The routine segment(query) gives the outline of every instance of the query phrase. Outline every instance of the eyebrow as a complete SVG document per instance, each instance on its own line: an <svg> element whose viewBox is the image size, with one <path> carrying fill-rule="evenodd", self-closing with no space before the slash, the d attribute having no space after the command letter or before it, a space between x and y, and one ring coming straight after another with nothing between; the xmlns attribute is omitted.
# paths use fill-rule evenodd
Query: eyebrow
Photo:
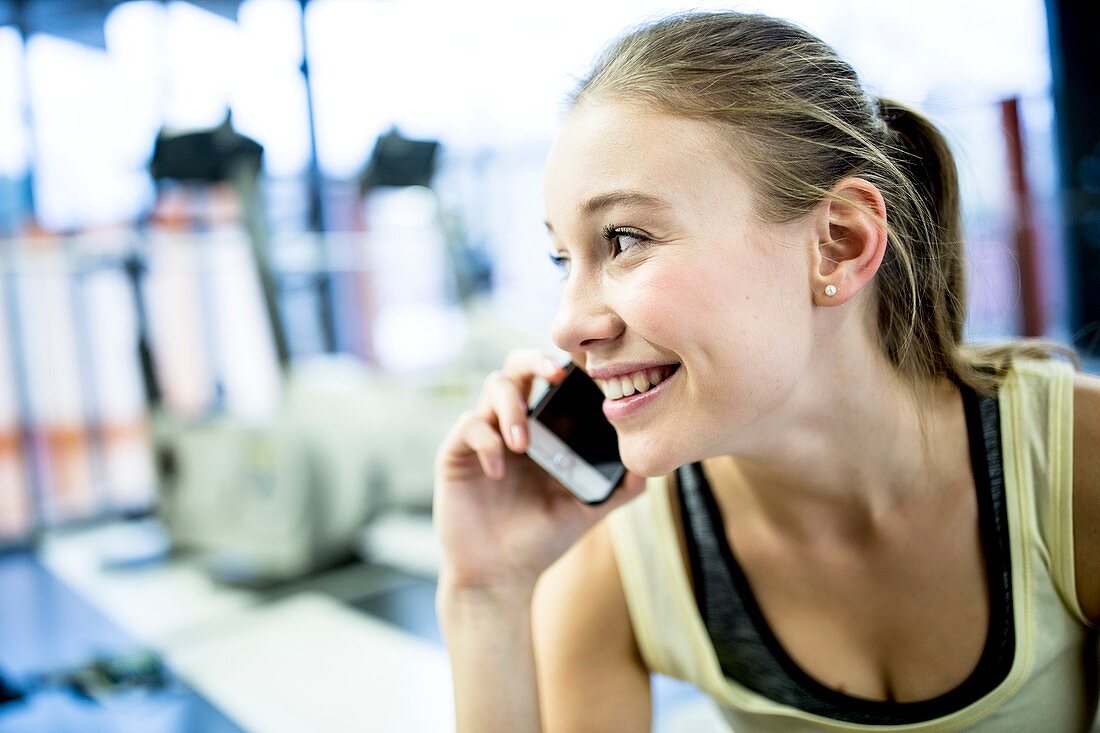
<svg viewBox="0 0 1100 733"><path fill-rule="evenodd" d="M671 204L659 197L636 190L621 189L611 191L593 196L583 203L580 208L581 213L586 217L605 209L618 205L643 205L662 210L668 210L672 208ZM553 232L553 228L548 220L545 224L548 231Z"/></svg>

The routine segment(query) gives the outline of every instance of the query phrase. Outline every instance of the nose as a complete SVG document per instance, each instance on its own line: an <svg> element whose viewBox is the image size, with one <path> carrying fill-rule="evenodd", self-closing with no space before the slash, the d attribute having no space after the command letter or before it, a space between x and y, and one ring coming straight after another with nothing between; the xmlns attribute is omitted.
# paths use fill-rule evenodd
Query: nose
<svg viewBox="0 0 1100 733"><path fill-rule="evenodd" d="M624 326L623 321L607 303L602 289L592 278L586 279L570 277L567 281L560 305L551 328L551 338L555 345L564 351L575 354L589 350L597 344L612 340L620 335Z"/></svg>

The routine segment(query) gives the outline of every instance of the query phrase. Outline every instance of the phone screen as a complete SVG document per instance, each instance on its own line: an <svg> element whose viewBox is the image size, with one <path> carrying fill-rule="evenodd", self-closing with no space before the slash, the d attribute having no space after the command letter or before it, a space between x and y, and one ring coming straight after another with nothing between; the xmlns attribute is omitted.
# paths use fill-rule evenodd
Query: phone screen
<svg viewBox="0 0 1100 733"><path fill-rule="evenodd" d="M564 379L533 411L533 416L555 434L575 453L608 479L615 479L622 474L616 431L602 412L602 404L605 398L598 386L580 368L573 365Z"/></svg>

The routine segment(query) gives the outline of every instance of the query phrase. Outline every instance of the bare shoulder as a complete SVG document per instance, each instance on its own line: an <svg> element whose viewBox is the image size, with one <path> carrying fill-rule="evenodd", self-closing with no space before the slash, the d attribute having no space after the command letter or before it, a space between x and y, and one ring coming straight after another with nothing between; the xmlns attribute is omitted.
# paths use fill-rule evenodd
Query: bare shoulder
<svg viewBox="0 0 1100 733"><path fill-rule="evenodd" d="M1074 384L1073 469L1074 524L1075 560L1078 596L1085 615L1094 622L1100 623L1100 377L1077 373Z"/></svg>
<svg viewBox="0 0 1100 733"><path fill-rule="evenodd" d="M598 523L542 576L536 589L533 626L538 682L544 730L550 733L593 731L649 731L651 723L649 675L637 649L613 551L607 519Z"/></svg>

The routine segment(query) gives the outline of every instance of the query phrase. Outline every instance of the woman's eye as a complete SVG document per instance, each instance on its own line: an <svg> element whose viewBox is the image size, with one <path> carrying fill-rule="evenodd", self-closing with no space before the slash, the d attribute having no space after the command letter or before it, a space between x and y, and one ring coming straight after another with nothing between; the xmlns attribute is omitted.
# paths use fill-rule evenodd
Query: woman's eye
<svg viewBox="0 0 1100 733"><path fill-rule="evenodd" d="M614 227L607 227L604 232L604 238L612 244L618 251L624 253L643 246L651 240L639 232L629 229Z"/></svg>
<svg viewBox="0 0 1100 733"><path fill-rule="evenodd" d="M564 273L568 271L568 258L551 252L548 256L553 265Z"/></svg>

